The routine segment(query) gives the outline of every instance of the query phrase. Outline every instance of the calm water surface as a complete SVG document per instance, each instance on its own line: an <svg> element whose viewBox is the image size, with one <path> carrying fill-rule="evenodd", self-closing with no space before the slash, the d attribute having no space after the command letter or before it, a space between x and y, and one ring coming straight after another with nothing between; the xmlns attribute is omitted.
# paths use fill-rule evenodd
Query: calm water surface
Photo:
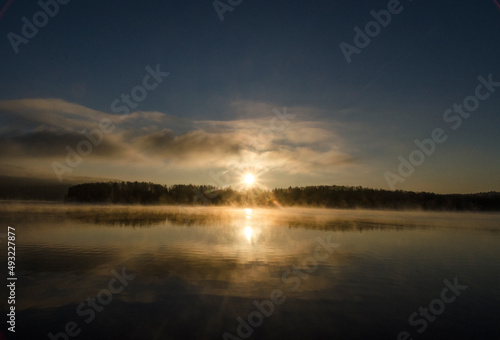
<svg viewBox="0 0 500 340"><path fill-rule="evenodd" d="M86 339L396 339L402 331L415 339L500 339L500 214L372 211L360 210L203 208L92 206L71 206L52 204L22 204L0 203L2 233L6 233L8 225L16 228L16 334L9 332L4 320L1 329L6 339L51 339ZM0 263L5 273L7 268L6 240L3 236ZM8 311L7 291L2 290L1 311Z"/></svg>

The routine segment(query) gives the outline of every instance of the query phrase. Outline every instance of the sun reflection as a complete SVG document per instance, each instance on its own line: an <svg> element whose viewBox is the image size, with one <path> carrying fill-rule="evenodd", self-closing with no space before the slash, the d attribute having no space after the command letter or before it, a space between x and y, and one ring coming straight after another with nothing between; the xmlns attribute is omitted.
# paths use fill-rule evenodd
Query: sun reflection
<svg viewBox="0 0 500 340"><path fill-rule="evenodd" d="M253 231L249 224L250 222L251 221L247 221L244 231L245 236L249 243L251 244ZM249 220L251 219L252 209L249 208L245 208L244 210L246 215L246 219Z"/></svg>
<svg viewBox="0 0 500 340"><path fill-rule="evenodd" d="M253 232L252 228L248 226L247 225L244 231L245 235L245 236L250 244L251 240Z"/></svg>

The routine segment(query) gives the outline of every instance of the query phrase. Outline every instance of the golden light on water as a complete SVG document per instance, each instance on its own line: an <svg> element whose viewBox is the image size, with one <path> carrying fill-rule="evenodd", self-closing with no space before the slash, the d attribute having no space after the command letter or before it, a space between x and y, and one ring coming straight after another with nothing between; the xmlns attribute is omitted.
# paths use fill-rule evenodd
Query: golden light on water
<svg viewBox="0 0 500 340"><path fill-rule="evenodd" d="M253 232L252 228L248 226L247 225L244 231L245 237L247 238L248 242L251 242L251 240Z"/></svg>
<svg viewBox="0 0 500 340"><path fill-rule="evenodd" d="M244 230L244 233L246 238L249 243L251 243L253 231L251 227L247 224ZM252 210L253 209L247 208L245 209L244 210L246 215L246 219L251 219Z"/></svg>

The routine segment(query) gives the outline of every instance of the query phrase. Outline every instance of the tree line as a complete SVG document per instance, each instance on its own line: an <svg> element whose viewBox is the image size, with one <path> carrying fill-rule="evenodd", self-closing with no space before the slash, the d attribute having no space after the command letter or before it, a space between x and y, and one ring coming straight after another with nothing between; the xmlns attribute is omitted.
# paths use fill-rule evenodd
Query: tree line
<svg viewBox="0 0 500 340"><path fill-rule="evenodd" d="M69 202L102 203L133 204L206 205L223 205L282 206L302 206L336 208L404 209L443 210L500 211L500 193L495 192L472 194L438 194L426 192L417 192L397 190L393 191L360 187L340 186L314 186L279 188L271 190L266 190L255 188L239 191L230 187L220 188L204 185L176 185L168 186L145 182L102 182L98 183L88 183L76 185L69 188L65 200Z"/></svg>

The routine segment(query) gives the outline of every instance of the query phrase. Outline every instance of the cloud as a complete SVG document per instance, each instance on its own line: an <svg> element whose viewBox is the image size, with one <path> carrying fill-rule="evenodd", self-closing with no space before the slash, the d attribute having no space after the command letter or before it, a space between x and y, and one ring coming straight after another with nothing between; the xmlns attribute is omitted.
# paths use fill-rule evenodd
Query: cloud
<svg viewBox="0 0 500 340"><path fill-rule="evenodd" d="M53 131L46 129L39 129L29 132L8 136L0 136L0 145L2 149L2 153L0 159L10 159L30 157L31 158L49 158L60 157L62 153L66 153L66 147L69 146L74 149L81 140L88 140L84 133L78 133L59 131ZM109 137L98 147L93 152L94 157L115 157L123 155L125 151L124 146L114 142Z"/></svg>
<svg viewBox="0 0 500 340"><path fill-rule="evenodd" d="M107 169L118 166L137 169L151 167L188 171L206 171L216 168L242 168L256 166L294 174L306 174L323 173L332 169L354 164L356 159L347 153L347 144L336 131L339 127L338 123L314 120L315 112L312 108L295 107L287 108L288 120L283 120L273 112L274 107L268 104L246 101L233 104L239 116L244 115L248 117L231 121L187 120L163 113L138 111L125 116L112 115L58 99L25 99L21 100L0 101L0 120L3 124L0 133L1 162L25 167L29 162L48 169L53 161L64 162L68 146L75 151L81 141L87 141L89 131L100 131L99 124L106 119L115 127L111 133L102 132L102 143L93 146L92 153L84 158L79 175L85 176L86 165L92 165L94 173L102 168L101 176L117 176L106 173Z"/></svg>
<svg viewBox="0 0 500 340"><path fill-rule="evenodd" d="M29 99L0 101L0 112L2 116L1 121L6 123L3 128L23 130L37 127L41 125L55 128L59 130L71 131L77 129L90 128L93 123L105 118L117 121L119 117L93 110L77 104L69 103L59 99Z"/></svg>
<svg viewBox="0 0 500 340"><path fill-rule="evenodd" d="M226 134L212 133L201 130L190 131L181 135L174 135L169 129L165 129L158 132L138 137L133 140L134 147L143 152L149 155L156 156L166 159L174 159L182 162L184 166L198 159L202 160L211 164L221 158L234 156L238 156L242 146L233 134Z"/></svg>

